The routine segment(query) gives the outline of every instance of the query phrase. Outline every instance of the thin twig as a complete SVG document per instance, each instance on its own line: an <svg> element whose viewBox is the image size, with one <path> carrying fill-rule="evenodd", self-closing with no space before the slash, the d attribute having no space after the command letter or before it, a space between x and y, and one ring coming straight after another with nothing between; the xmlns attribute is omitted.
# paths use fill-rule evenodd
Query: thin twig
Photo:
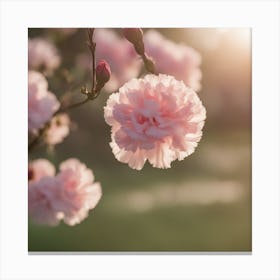
<svg viewBox="0 0 280 280"><path fill-rule="evenodd" d="M87 28L88 42L88 46L92 56L92 86L91 93L93 94L95 93L96 85L96 70L95 53L96 43L94 42L93 41L94 28Z"/></svg>
<svg viewBox="0 0 280 280"><path fill-rule="evenodd" d="M88 98L84 100L73 104L71 104L68 106L64 108L59 109L53 116L57 115L58 114L69 110L80 106L86 103L91 99Z"/></svg>
<svg viewBox="0 0 280 280"><path fill-rule="evenodd" d="M84 100L59 109L55 112L50 120L40 129L39 130L37 136L32 140L28 146L28 152L30 152L40 141L49 127L53 118L60 113L65 112L69 110L80 106L86 103L90 100L94 100L98 97L100 92L96 92L96 73L95 56L95 52L96 44L93 40L94 28L87 28L87 33L88 41L87 43L92 55L92 87L91 92L86 92L87 96L88 97Z"/></svg>

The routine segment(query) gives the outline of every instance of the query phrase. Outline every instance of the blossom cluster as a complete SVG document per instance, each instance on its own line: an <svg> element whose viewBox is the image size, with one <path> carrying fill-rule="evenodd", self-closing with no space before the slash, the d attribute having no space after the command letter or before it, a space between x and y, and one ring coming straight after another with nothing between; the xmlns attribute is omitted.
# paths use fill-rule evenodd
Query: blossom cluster
<svg viewBox="0 0 280 280"><path fill-rule="evenodd" d="M48 90L48 83L45 77L40 73L36 71L31 70L28 74L28 128L29 132L35 135L37 134L39 129L40 129L48 122L50 122L44 138L45 142L50 145L54 145L59 143L69 134L70 126L70 120L67 114L58 114L53 118L54 113L60 108L60 104L56 97L53 93Z"/></svg>
<svg viewBox="0 0 280 280"><path fill-rule="evenodd" d="M94 182L94 176L91 170L86 167L83 163L76 159L69 159L61 163L59 169L59 173L55 175L55 168L50 162L44 159L38 159L30 162L28 169L28 208L30 217L38 224L57 225L62 220L67 224L71 226L78 224L88 216L88 212L96 206L102 195L101 187L99 183Z"/></svg>
<svg viewBox="0 0 280 280"><path fill-rule="evenodd" d="M108 92L115 92L110 95L104 108L104 117L106 122L111 128L111 140L110 144L113 153L117 160L123 163L127 163L132 169L141 170L148 161L154 168L170 168L173 161L182 160L194 152L202 136L202 131L206 117L206 110L196 92L200 89L201 69L200 71L201 58L199 53L193 49L183 44L177 44L165 38L159 33L153 30L145 32L138 28L125 29L122 37L111 30L103 29L88 29L88 44L93 60L90 64L89 57L80 57L78 63L92 65L93 80L91 91L86 87L81 87L81 92L87 95L87 99L78 103L80 105L97 97L103 88ZM57 225L63 220L68 225L76 225L85 219L91 209L95 208L102 195L101 184L94 182L93 172L77 159L71 158L61 163L57 174L53 164L45 159L37 159L30 162L28 170L28 206L29 214L33 221L40 224ZM41 38L34 38L29 40L28 105L28 125L29 135L35 139L42 136L45 144L52 146L62 142L69 133L71 123L70 119L54 93L50 92L47 78L51 76L61 63L59 52L53 44ZM76 29L71 30L56 29L56 31L70 35L75 33ZM143 65L148 72L153 73L139 77L143 72ZM94 57L97 61L96 67Z"/></svg>
<svg viewBox="0 0 280 280"><path fill-rule="evenodd" d="M39 37L37 38L29 39L28 44L28 65L29 69L38 70L42 70L47 74L52 74L54 70L58 68L59 67L61 62L61 58L56 47L50 42L47 40Z"/></svg>

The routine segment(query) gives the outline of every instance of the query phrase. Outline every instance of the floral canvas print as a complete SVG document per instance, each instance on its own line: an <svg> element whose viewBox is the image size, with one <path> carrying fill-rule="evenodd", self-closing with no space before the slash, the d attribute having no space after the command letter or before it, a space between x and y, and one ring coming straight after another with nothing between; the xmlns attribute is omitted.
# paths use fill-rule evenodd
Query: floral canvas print
<svg viewBox="0 0 280 280"><path fill-rule="evenodd" d="M251 30L246 28L127 28L28 28L28 193L28 252L250 252L252 248L251 224L251 191Z"/></svg>

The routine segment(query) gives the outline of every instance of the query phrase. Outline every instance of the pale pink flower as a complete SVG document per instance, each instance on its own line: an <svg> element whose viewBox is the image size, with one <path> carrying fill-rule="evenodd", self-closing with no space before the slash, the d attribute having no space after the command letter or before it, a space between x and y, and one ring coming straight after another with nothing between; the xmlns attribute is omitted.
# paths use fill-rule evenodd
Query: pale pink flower
<svg viewBox="0 0 280 280"><path fill-rule="evenodd" d="M83 220L88 216L88 212L96 206L102 196L102 192L101 188L100 183L94 183L94 176L91 170L87 168L85 164L76 159L69 159L60 164L60 172L57 176L61 183L60 188L61 202L60 209L64 214L64 222L69 225L74 225L81 222Z"/></svg>
<svg viewBox="0 0 280 280"><path fill-rule="evenodd" d="M58 68L61 62L61 59L57 49L56 48L52 43L42 38L37 38L29 39L28 42L28 63L29 69L38 70L44 70L47 74L51 74L56 68Z"/></svg>
<svg viewBox="0 0 280 280"><path fill-rule="evenodd" d="M30 216L35 223L41 224L45 224L53 226L57 225L64 216L62 212L58 211L60 199L59 198L59 181L56 177L48 176L44 176L39 181L35 182L30 182L28 188L28 211Z"/></svg>
<svg viewBox="0 0 280 280"><path fill-rule="evenodd" d="M51 225L57 225L62 219L67 224L71 226L81 222L83 220L88 216L88 212L96 206L102 195L101 187L99 183L94 183L94 177L92 171L89 169L77 159L69 159L60 164L60 171L55 177L55 170L51 163L46 160L40 159L29 163L28 206L30 217L37 223Z"/></svg>
<svg viewBox="0 0 280 280"><path fill-rule="evenodd" d="M61 214L57 212L54 206L54 202L58 199L54 199L58 196L58 181L55 177L55 168L48 160L44 159L38 159L29 163L28 168L28 208L29 214L34 222L41 224L58 225Z"/></svg>
<svg viewBox="0 0 280 280"><path fill-rule="evenodd" d="M172 161L177 159L181 160L193 153L202 135L202 130L206 116L206 111L199 98L195 92L190 88L186 87L184 83L177 81L174 77L161 74L159 75L147 75L142 79L133 79L120 88L118 92L111 95L108 100L105 109L105 120L112 128L112 141L110 144L115 157L121 162L127 163L131 168L141 170L147 159L154 168L169 168Z"/></svg>
<svg viewBox="0 0 280 280"><path fill-rule="evenodd" d="M44 137L45 142L49 145L55 145L62 142L65 137L69 134L70 130L70 120L67 114L63 113L57 115L51 120L50 125L45 134L45 139Z"/></svg>
<svg viewBox="0 0 280 280"><path fill-rule="evenodd" d="M101 29L97 28L94 32L93 39L96 43L96 59L97 63L102 60L106 60L111 68L111 74L110 79L105 85L105 90L111 92L116 90L126 82L132 78L138 75L141 69L141 61L135 51L133 45L123 38L118 36L114 31L106 29ZM82 55L77 56L77 62L80 67L91 67L91 60L90 56Z"/></svg>
<svg viewBox="0 0 280 280"><path fill-rule="evenodd" d="M38 72L34 71L29 71L28 76L28 127L29 131L33 132L40 128L51 118L53 114L59 107L59 103L56 97L53 93L49 92L47 88L48 84L46 80L43 75Z"/></svg>
<svg viewBox="0 0 280 280"><path fill-rule="evenodd" d="M144 40L145 50L148 55L152 57L155 62L156 70L161 73L168 74L173 76L179 80L183 80L186 85L192 88L197 92L201 87L200 81L202 76L200 68L201 60L201 55L197 51L190 47L182 43L181 44L177 44L165 38L158 32L154 30L148 30L144 35Z"/></svg>

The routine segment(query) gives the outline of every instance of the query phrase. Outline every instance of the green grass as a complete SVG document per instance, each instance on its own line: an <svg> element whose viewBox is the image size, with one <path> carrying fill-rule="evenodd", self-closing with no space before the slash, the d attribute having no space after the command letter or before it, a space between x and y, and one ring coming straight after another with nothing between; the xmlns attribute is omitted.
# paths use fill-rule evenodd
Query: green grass
<svg viewBox="0 0 280 280"><path fill-rule="evenodd" d="M104 158L91 158L88 152L80 159L93 169L96 176L96 180L102 182L103 192L103 197L98 206L92 211L87 219L79 225L72 227L61 224L57 227L37 226L30 221L29 226L28 245L29 251L251 251L251 150L250 133L244 132L215 133L205 135L197 150L193 155L181 162L174 162L172 168L167 170L159 170L146 166L141 172L132 170L126 165L116 162L108 148L103 149ZM134 192L141 192L151 196L156 185L160 193L161 186L170 185L172 194L172 186L183 184L188 188L188 184L194 183L207 185L207 182L238 182L242 189L242 195L239 199L229 202L215 202L207 204L191 203L170 203L170 199L166 201L155 200L152 207L138 212L130 206L129 195ZM65 159L65 150L58 150L54 160L58 162ZM208 152L213 148L217 149L217 156ZM226 159L225 163L229 168L224 166L223 155ZM92 155L97 148L93 148Z"/></svg>
<svg viewBox="0 0 280 280"><path fill-rule="evenodd" d="M206 207L176 207L160 209L145 213L130 213L122 211L106 211L107 204L100 205L93 215L80 225L72 228L62 225L55 228L39 227L32 227L29 236L29 250L32 251L251 251L251 238L250 207L244 202L226 206L214 205Z"/></svg>

